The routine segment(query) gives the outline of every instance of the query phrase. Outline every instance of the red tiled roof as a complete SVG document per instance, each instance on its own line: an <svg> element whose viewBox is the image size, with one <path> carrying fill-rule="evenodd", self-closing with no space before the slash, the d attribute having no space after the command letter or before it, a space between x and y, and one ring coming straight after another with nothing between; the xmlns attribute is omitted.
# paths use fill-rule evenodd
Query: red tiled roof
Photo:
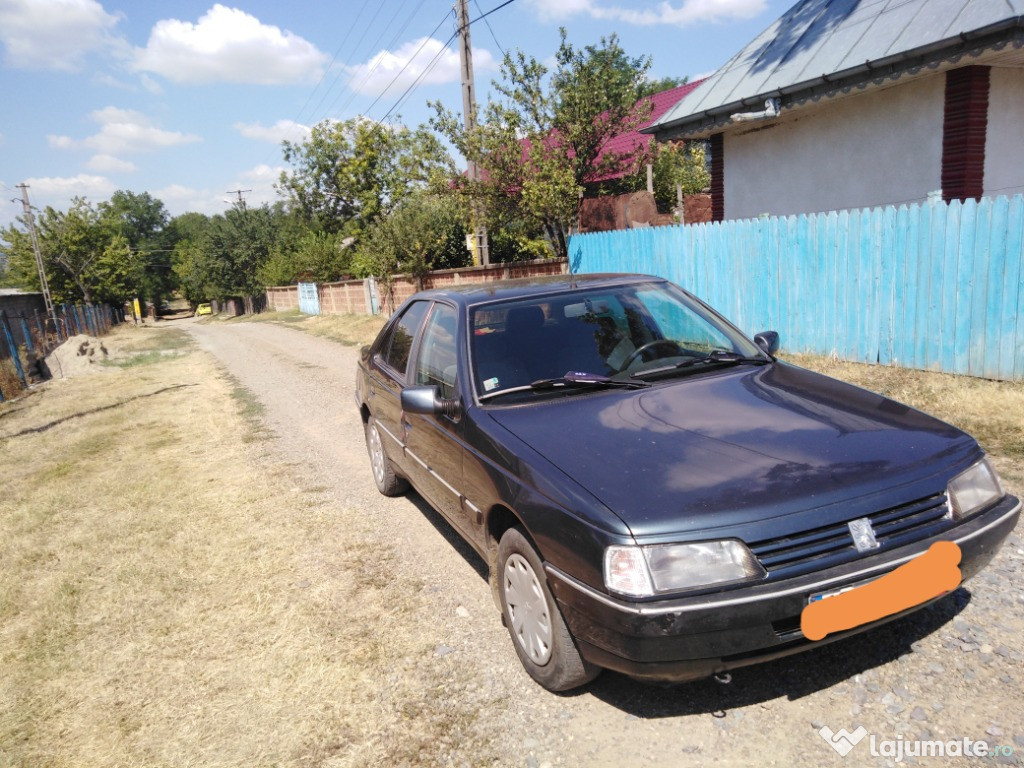
<svg viewBox="0 0 1024 768"><path fill-rule="evenodd" d="M652 101L652 109L650 117L635 130L615 137L608 142L602 150L599 158L610 152L623 153L630 153L639 146L647 147L652 139L650 135L640 134L640 129L647 127L678 103L704 81L698 80L671 89L654 94L648 98ZM626 174L608 174L607 175L589 180L595 182L619 177Z"/></svg>
<svg viewBox="0 0 1024 768"><path fill-rule="evenodd" d="M651 135L641 134L640 130L650 125L697 88L705 80L701 79L653 94L647 97L652 103L651 114L648 119L633 131L616 136L605 145L598 157L603 157L607 152L628 153L640 146L647 147L653 139ZM625 171L592 178L588 178L586 182L595 182L624 177ZM521 139L520 144L523 149L524 163L530 144L530 139ZM481 169L482 178L487 178L486 170ZM468 171L463 171L462 175L466 175Z"/></svg>

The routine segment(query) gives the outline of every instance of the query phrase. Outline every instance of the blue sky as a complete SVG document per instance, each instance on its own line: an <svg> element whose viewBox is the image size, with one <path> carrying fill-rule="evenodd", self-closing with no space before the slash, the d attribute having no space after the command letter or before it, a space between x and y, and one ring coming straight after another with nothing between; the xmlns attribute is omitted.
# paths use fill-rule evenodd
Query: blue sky
<svg viewBox="0 0 1024 768"><path fill-rule="evenodd" d="M133 0L0 0L0 225L9 224L20 211L15 184L28 183L33 205L66 209L76 194L98 203L120 188L161 198L173 215L192 210L213 214L227 209L231 190L244 189L250 205L275 200L273 185L283 167L280 139L301 140L317 121L365 115L377 121L393 110L409 126L427 120L426 100L440 100L457 110L460 106L457 48L449 47L402 104L399 98L439 52L455 29L450 0L230 0L212 2ZM471 26L478 97L484 101L504 50L520 49L543 60L553 57L563 25L572 43L582 46L617 32L628 54L653 56L652 76L698 76L715 70L788 8L788 0L517 0ZM502 0L469 0L472 20L501 4Z"/></svg>

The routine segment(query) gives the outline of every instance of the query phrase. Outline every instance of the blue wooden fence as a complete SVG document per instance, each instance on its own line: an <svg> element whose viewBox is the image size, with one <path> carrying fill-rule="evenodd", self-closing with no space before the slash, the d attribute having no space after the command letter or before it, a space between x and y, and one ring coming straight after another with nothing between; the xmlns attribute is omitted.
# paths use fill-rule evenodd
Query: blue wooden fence
<svg viewBox="0 0 1024 768"><path fill-rule="evenodd" d="M579 235L570 239L570 263L574 272L639 272L667 277L708 302L749 334L766 329L780 330L785 351L836 355L844 359L942 371L999 379L1024 379L1024 197L1019 196L917 205Z"/></svg>

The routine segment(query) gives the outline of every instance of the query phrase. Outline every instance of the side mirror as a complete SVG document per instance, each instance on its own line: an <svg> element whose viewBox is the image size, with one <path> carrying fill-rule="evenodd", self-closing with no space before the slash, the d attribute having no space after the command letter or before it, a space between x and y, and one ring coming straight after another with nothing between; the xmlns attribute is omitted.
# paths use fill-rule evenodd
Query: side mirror
<svg viewBox="0 0 1024 768"><path fill-rule="evenodd" d="M780 338L778 332L774 331L765 331L754 335L754 343L763 351L769 355L774 356L778 351L780 344Z"/></svg>
<svg viewBox="0 0 1024 768"><path fill-rule="evenodd" d="M457 416L460 408L458 400L441 398L437 386L414 386L403 389L400 397L402 409L408 413L431 415L445 415L453 418Z"/></svg>

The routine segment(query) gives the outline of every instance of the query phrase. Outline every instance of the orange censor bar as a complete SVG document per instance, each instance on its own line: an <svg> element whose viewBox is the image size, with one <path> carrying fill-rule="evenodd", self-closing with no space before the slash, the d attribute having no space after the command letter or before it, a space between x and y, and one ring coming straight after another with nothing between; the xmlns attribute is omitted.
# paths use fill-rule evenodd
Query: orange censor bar
<svg viewBox="0 0 1024 768"><path fill-rule="evenodd" d="M896 614L956 589L962 578L958 565L961 559L961 550L955 542L935 542L926 552L901 566L894 571L867 584L808 604L801 613L801 629L809 640L821 640L829 634L849 629Z"/></svg>

